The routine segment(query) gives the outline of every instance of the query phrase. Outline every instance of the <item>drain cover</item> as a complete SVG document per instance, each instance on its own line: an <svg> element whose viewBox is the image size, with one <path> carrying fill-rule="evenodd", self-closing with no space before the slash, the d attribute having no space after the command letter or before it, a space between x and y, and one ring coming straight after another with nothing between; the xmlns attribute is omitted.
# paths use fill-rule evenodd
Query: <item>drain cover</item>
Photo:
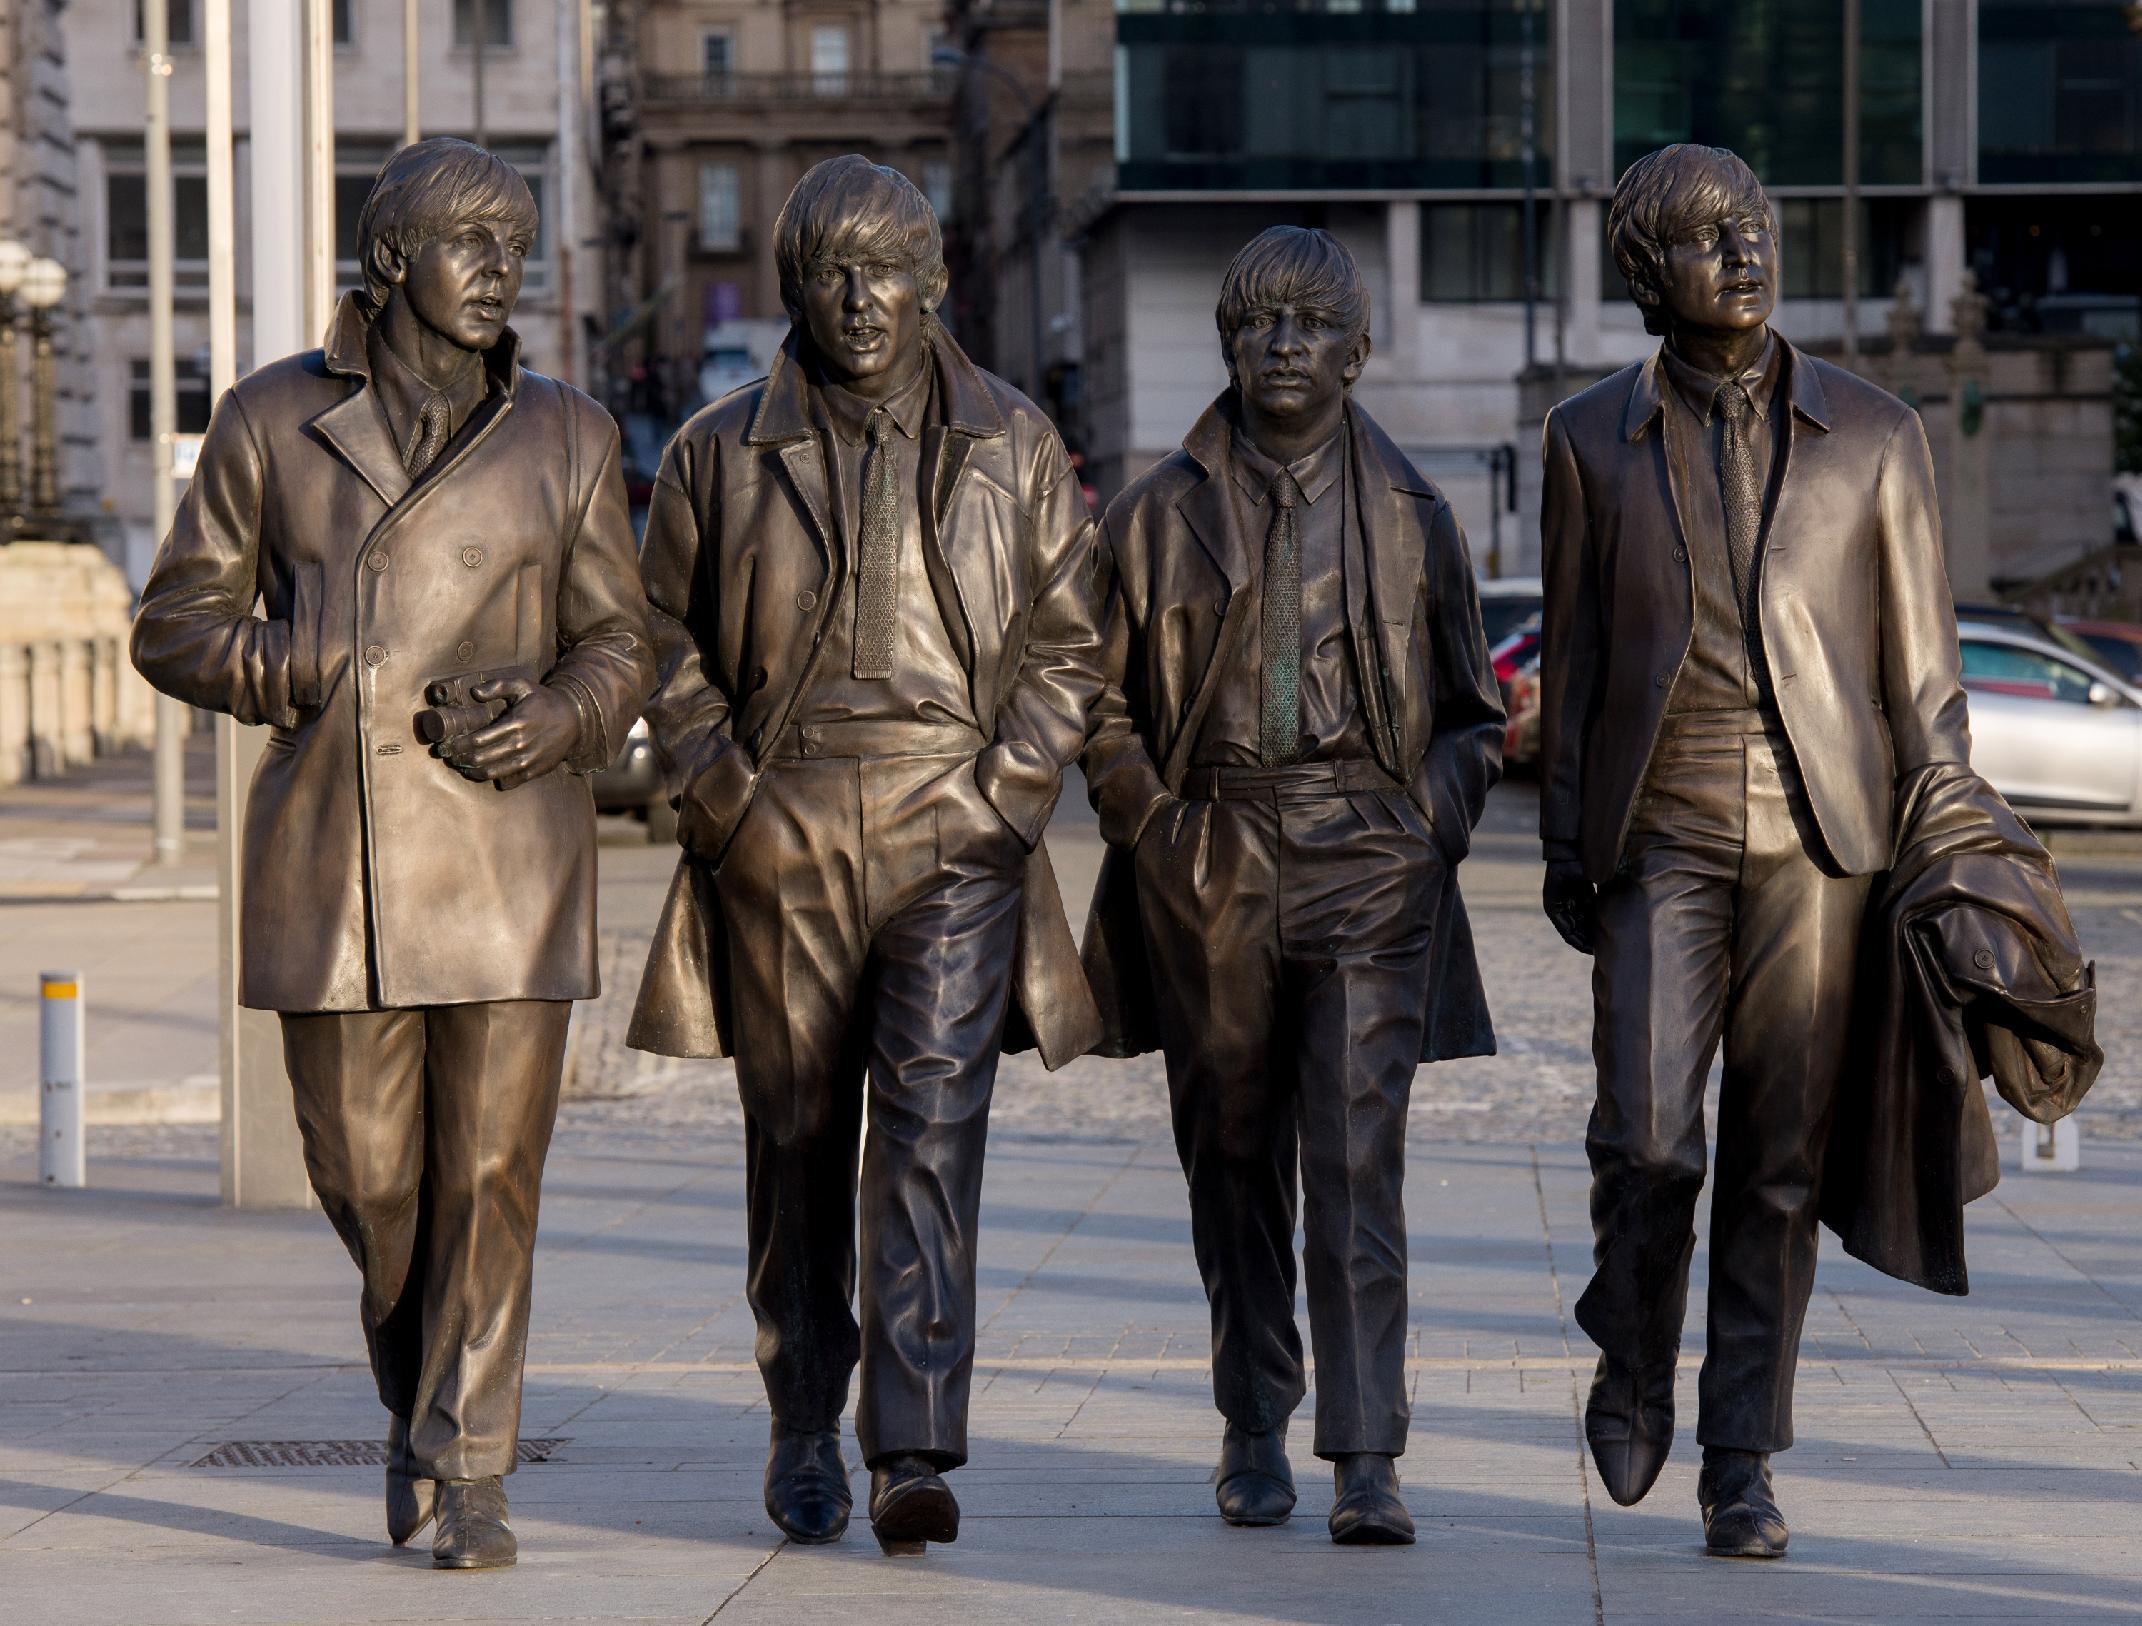
<svg viewBox="0 0 2142 1626"><path fill-rule="evenodd" d="M194 1468L290 1468L385 1467L387 1459L384 1442L374 1440L241 1441L224 1442L187 1466ZM518 1460L524 1464L546 1462L569 1438L522 1439L518 1444Z"/></svg>

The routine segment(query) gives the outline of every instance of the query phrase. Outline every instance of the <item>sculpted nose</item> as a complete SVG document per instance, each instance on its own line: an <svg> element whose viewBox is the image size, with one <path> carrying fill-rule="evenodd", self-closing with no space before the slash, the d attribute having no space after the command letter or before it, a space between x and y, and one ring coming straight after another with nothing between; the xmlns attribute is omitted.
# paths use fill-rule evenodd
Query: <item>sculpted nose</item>
<svg viewBox="0 0 2142 1626"><path fill-rule="evenodd" d="M861 267L852 267L847 271L843 287L843 305L850 310L863 310L869 303L869 293L866 279Z"/></svg>

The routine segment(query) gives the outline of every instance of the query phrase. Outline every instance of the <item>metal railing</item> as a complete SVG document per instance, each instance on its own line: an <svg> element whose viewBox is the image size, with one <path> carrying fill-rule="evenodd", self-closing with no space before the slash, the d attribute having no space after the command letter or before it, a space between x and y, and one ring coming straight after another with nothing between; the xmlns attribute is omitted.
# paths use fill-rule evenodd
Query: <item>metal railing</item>
<svg viewBox="0 0 2142 1626"><path fill-rule="evenodd" d="M640 98L647 103L703 102L732 107L817 102L940 102L950 99L958 82L957 72L936 70L890 73L828 70L822 72L663 74L643 75Z"/></svg>

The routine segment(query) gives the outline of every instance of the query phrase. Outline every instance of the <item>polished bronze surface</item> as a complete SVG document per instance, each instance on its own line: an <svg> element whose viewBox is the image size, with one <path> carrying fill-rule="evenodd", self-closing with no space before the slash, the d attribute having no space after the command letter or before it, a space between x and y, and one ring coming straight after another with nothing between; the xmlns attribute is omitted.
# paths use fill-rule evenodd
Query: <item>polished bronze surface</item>
<svg viewBox="0 0 2142 1626"><path fill-rule="evenodd" d="M402 149L384 167L359 220L364 288L344 298L323 348L262 366L217 403L196 472L146 585L132 640L135 663L164 692L273 730L252 787L241 856L240 1001L281 1012L286 1059L313 1190L362 1271L361 1318L390 1427L389 1532L403 1542L437 1509L436 1558L450 1568L511 1563L514 1546L497 1477L514 1469L540 1177L557 1106L570 1000L597 994L593 772L614 756L655 676L613 422L579 391L521 368L508 318L537 229L533 197L511 167L465 143L445 138Z"/></svg>
<svg viewBox="0 0 2142 1626"><path fill-rule="evenodd" d="M1544 429L1542 811L1546 913L1571 945L1593 954L1598 1097L1589 1135L1596 1270L1575 1315L1603 1352L1585 1430L1614 1499L1636 1501L1655 1480L1673 1435L1672 1389L1705 1165L1703 1091L1714 1054L1725 1046L1709 1249L1708 1330L1697 1433L1707 1452L1705 1514L1715 1551L1777 1554L1786 1536L1768 1487L1767 1454L1792 1444L1792 1386L1822 1219L1863 1221L1856 1249L1908 1274L1940 1247L1970 1182L1949 1176L1838 1206L1824 1186L1831 1160L1872 1171L1910 1145L1937 1171L1975 1158L1968 1112L1919 1113L1929 1069L1917 1054L1845 1084L1846 1068L1866 1057L1865 1029L1900 1017L1892 981L1910 946L1864 929L1870 898L1909 828L1908 787L1929 778L1970 788L1986 827L2013 817L1969 770L1969 737L1930 460L1918 416L1899 400L1773 334L1777 257L1773 210L1747 166L1721 149L1675 146L1634 164L1617 188L1608 235L1660 352L1555 407ZM2048 870L2015 887L2030 928L2063 945L2073 941ZM2081 989L2080 955L2069 955L2069 980L2035 991L2067 998ZM1977 1097L1975 1065L1947 1086ZM2048 1032L2012 1013L2013 1031Z"/></svg>
<svg viewBox="0 0 2142 1626"><path fill-rule="evenodd" d="M836 1429L859 1363L858 1441L874 1473L872 1521L890 1549L954 1537L958 1508L939 1475L963 1462L974 1343L975 1245L988 1109L1000 1049L1037 1045L1051 1067L1089 1050L1099 1029L1040 838L1099 685L1090 518L1061 440L1028 402L971 363L931 312L945 285L938 226L924 198L901 176L852 156L819 164L797 185L776 226L776 256L795 325L769 378L700 412L673 441L657 481L641 560L663 681L647 712L679 806L680 863L648 962L628 1041L663 1054L734 1055L746 1118L747 1284L770 1406L779 1427L818 1437Z"/></svg>
<svg viewBox="0 0 2142 1626"><path fill-rule="evenodd" d="M1270 1523L1292 1499L1282 1456L1260 1473L1248 1440L1278 1438L1306 1389L1294 1303L1298 1178L1317 1381L1316 1453L1388 1459L1405 1448L1406 1234L1401 1196L1407 1099L1421 1059L1493 1049L1453 874L1499 767L1503 723L1464 542L1448 505L1346 393L1368 355L1367 298L1350 256L1326 233L1274 227L1247 247L1229 270L1217 315L1232 382L1173 455L1122 493L1103 520L1107 676L1084 766L1109 851L1088 925L1085 954L1117 1054L1164 1049L1178 1151L1190 1185L1193 1240L1212 1312L1214 1400L1230 1424L1219 1502L1231 1520ZM1370 1476L1331 1533L1340 1541L1402 1539L1382 1483Z"/></svg>

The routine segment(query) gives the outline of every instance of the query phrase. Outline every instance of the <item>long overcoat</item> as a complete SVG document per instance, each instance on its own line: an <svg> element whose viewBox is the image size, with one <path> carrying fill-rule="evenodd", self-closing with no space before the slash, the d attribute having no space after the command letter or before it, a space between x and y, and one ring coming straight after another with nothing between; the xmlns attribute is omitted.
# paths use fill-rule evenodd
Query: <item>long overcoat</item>
<svg viewBox="0 0 2142 1626"><path fill-rule="evenodd" d="M1242 667L1235 653L1259 613L1250 552L1261 540L1243 536L1225 473L1232 431L1224 395L1203 414L1177 451L1131 485L1109 506L1102 528L1104 667L1110 682L1098 704L1083 768L1108 847L1087 924L1083 956L1106 1029L1100 1053L1127 1057L1160 1044L1131 853L1148 817L1183 787L1200 727L1220 681ZM1422 1061L1493 1053L1495 1041L1456 871L1500 768L1505 717L1482 629L1476 587L1463 533L1447 500L1359 405L1349 405L1356 512L1348 530L1362 539L1363 569L1347 568L1344 588L1357 672L1374 675L1362 687L1374 756L1421 808L1448 868L1436 909Z"/></svg>
<svg viewBox="0 0 2142 1626"><path fill-rule="evenodd" d="M241 859L240 1002L279 1011L341 1011L499 1000L575 1000L596 995L594 805L585 774L609 761L653 684L653 666L613 421L572 387L520 367L511 330L486 355L492 391L424 477L412 483L371 383L363 309L347 296L324 347L273 363L243 378L217 402L192 481L148 580L132 636L134 663L156 688L270 731L248 802ZM572 688L583 715L582 737L568 767L508 790L464 779L419 742L413 727L431 681L510 668Z"/></svg>
<svg viewBox="0 0 2142 1626"><path fill-rule="evenodd" d="M921 443L924 560L939 608L968 675L971 702L989 742L975 761L978 786L1029 847L1004 1049L1036 1049L1052 1069L1090 1050L1100 1029L1041 833L1058 796L1062 767L1077 755L1100 678L1091 575L1094 528L1064 447L1049 420L1017 391L977 367L934 321L927 336L938 404ZM823 451L811 417L799 335L790 335L769 375L704 408L673 439L655 487L642 559L662 680L647 714L679 800L694 802L703 827L733 832L755 790L762 762L793 712L836 595L838 551ZM681 1057L729 1055L731 1020L719 855L682 853L653 941L627 1042L638 1049Z"/></svg>

